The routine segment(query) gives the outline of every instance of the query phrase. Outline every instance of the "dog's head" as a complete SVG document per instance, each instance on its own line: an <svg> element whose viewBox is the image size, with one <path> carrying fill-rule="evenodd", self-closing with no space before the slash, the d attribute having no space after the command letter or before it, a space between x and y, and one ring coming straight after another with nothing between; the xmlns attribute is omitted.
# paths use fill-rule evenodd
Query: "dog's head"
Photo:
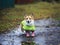
<svg viewBox="0 0 60 45"><path fill-rule="evenodd" d="M29 14L31 15L25 15L24 18L27 23L29 23L33 20L34 20L33 14Z"/></svg>

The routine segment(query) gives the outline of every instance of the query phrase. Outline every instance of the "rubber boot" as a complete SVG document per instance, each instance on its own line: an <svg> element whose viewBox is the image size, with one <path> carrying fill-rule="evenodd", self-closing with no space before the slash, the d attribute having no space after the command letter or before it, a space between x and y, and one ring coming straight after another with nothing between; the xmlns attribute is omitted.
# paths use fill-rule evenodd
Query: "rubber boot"
<svg viewBox="0 0 60 45"><path fill-rule="evenodd" d="M31 36L34 37L35 36L34 31Z"/></svg>
<svg viewBox="0 0 60 45"><path fill-rule="evenodd" d="M26 33L26 37L29 37L30 36L29 33Z"/></svg>

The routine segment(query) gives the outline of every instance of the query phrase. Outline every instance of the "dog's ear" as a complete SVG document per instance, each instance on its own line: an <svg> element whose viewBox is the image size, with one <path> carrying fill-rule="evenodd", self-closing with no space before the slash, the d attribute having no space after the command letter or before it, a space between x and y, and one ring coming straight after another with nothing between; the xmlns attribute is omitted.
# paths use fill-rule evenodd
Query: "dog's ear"
<svg viewBox="0 0 60 45"><path fill-rule="evenodd" d="M34 16L34 13L30 13L31 16Z"/></svg>
<svg viewBox="0 0 60 45"><path fill-rule="evenodd" d="M34 13L31 13L32 16L34 16Z"/></svg>
<svg viewBox="0 0 60 45"><path fill-rule="evenodd" d="M34 13L31 13L31 17L34 18Z"/></svg>
<svg viewBox="0 0 60 45"><path fill-rule="evenodd" d="M25 12L24 14L24 18L25 18L27 14Z"/></svg>

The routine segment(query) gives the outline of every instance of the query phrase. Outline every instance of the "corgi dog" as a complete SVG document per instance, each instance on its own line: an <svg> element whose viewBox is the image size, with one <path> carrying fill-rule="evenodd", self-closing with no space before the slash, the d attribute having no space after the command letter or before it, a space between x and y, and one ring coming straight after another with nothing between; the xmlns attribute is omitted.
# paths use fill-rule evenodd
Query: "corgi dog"
<svg viewBox="0 0 60 45"><path fill-rule="evenodd" d="M30 32L32 32L31 36L35 36L34 32L35 30L34 19L33 14L29 14L31 15L26 15L25 14L24 19L21 23L21 30L26 32L26 36L29 37L30 36Z"/></svg>

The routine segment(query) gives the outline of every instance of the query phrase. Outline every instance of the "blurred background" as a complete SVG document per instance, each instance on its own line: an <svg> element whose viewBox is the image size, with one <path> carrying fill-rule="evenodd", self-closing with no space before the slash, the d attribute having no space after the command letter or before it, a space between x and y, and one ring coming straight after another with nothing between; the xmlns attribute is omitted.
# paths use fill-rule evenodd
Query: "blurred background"
<svg viewBox="0 0 60 45"><path fill-rule="evenodd" d="M34 13L35 20L36 19L42 19L46 18L44 19L51 18L52 18L58 21L59 23L60 21L60 0L0 0L0 32L4 32L10 30L8 29L15 28L19 23L20 25L20 21L23 20L24 13L29 14L30 13ZM59 25L60 27L60 24Z"/></svg>

